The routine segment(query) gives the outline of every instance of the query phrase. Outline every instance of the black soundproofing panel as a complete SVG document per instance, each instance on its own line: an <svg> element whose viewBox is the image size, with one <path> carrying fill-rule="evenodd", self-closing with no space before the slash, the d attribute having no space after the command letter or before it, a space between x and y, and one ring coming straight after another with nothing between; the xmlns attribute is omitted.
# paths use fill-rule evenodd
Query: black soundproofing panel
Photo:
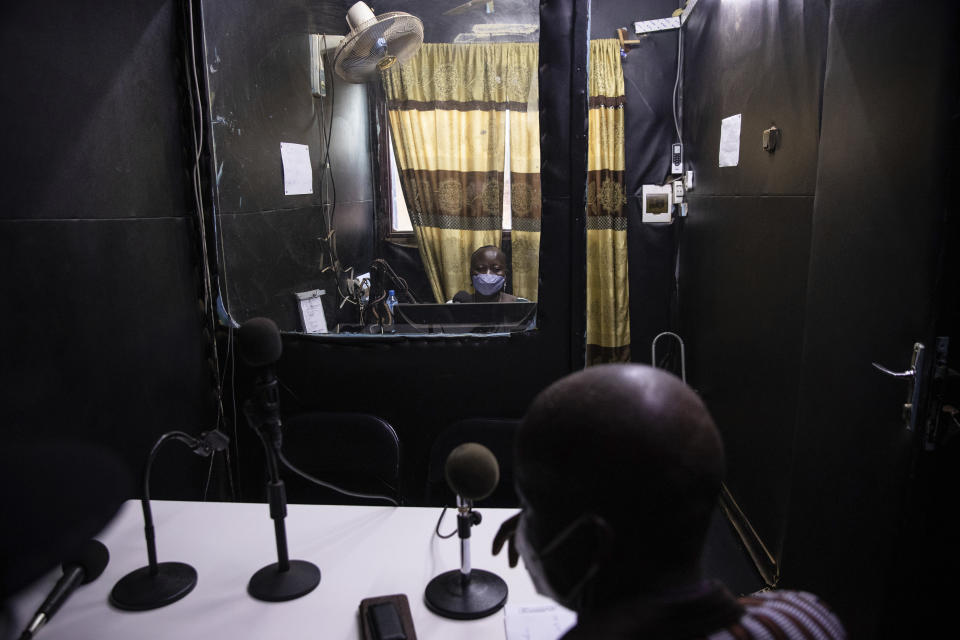
<svg viewBox="0 0 960 640"><path fill-rule="evenodd" d="M688 379L707 403L724 436L729 461L727 486L766 546L777 555L786 533L785 509L789 501L804 314L819 134L820 86L826 48L827 10L821 2L700 3L685 26L683 121L687 167L695 172L695 187L687 195L689 210L679 247L679 305L683 338L687 344ZM742 113L740 164L734 168L717 166L721 120ZM784 131L783 146L771 155L761 149L762 130L774 123Z"/></svg>
<svg viewBox="0 0 960 640"><path fill-rule="evenodd" d="M184 134L185 100L178 4L169 0L77 3L56 0L52 3L11 2L4 5L0 30L0 56L3 72L2 105L7 153L3 161L0 224L0 299L4 300L0 329L6 336L2 368L3 438L19 442L74 440L113 451L137 478L153 442L163 432L175 428L194 432L213 427L212 381L200 306L199 258L189 186L188 137ZM182 458L174 473L159 471L167 462L158 463L153 488L157 497L200 497L205 466Z"/></svg>

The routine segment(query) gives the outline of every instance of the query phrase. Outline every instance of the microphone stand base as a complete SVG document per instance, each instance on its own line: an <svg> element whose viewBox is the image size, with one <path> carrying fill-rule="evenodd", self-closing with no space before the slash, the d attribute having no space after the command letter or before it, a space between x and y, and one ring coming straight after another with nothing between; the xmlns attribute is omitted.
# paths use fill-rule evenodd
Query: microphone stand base
<svg viewBox="0 0 960 640"><path fill-rule="evenodd" d="M151 575L149 565L129 573L116 584L110 593L110 603L117 608L130 611L141 611L159 608L173 603L187 595L197 585L197 572L192 566L177 562L165 562L157 564L157 573Z"/></svg>
<svg viewBox="0 0 960 640"><path fill-rule="evenodd" d="M255 599L272 602L280 602L296 599L312 591L319 583L321 578L320 569L315 565L309 562L300 560L290 560L288 571L280 571L278 562L268 565L257 571L251 578L248 585L248 593Z"/></svg>
<svg viewBox="0 0 960 640"><path fill-rule="evenodd" d="M507 586L503 579L493 573L478 569L473 569L466 580L460 570L452 570L438 575L429 582L425 591L425 603L427 608L438 615L449 618L465 620L482 618L495 613L505 604L508 592Z"/></svg>

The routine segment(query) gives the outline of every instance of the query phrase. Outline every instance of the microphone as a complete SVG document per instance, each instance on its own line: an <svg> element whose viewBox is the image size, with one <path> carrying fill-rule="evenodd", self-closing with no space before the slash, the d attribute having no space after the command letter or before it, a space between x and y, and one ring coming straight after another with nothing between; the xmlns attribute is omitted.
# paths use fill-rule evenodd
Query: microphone
<svg viewBox="0 0 960 640"><path fill-rule="evenodd" d="M153 446L148 456L143 475L143 492L141 503L144 519L145 538L148 558L148 564L129 573L117 582L111 592L109 600L112 605L120 609L130 611L144 611L166 606L186 596L197 584L197 572L191 565L179 562L158 562L153 519L150 503L150 481L152 465L160 447L169 440L177 440L187 445L194 453L203 457L211 456L228 448L229 440L221 431L202 432L200 440L182 431L173 431L163 434Z"/></svg>
<svg viewBox="0 0 960 640"><path fill-rule="evenodd" d="M499 483L499 466L495 457L489 449L477 443L464 443L452 450L446 460L444 470L447 483L456 494L465 500L474 501L483 500L491 494Z"/></svg>
<svg viewBox="0 0 960 640"><path fill-rule="evenodd" d="M91 539L82 547L74 558L64 562L62 566L64 574L55 585L35 614L30 623L21 635L19 640L29 640L59 609L66 600L78 586L89 583L99 577L103 572L109 560L109 552L103 544L95 539Z"/></svg>
<svg viewBox="0 0 960 640"><path fill-rule="evenodd" d="M457 495L458 509L457 530L460 541L461 567L438 575L428 583L425 593L425 605L433 612L444 617L467 620L485 617L499 610L505 603L508 592L506 583L497 575L481 569L473 569L471 565L470 548L471 527L481 523L481 514L473 509L473 502L486 498L493 492L499 481L499 468L496 458L488 448L477 443L464 443L452 450L446 459L444 471L447 483Z"/></svg>
<svg viewBox="0 0 960 640"><path fill-rule="evenodd" d="M244 404L244 411L249 424L259 436L264 446L268 477L266 490L275 532L278 561L259 569L249 580L247 592L258 600L273 602L293 600L310 592L319 584L321 578L320 569L310 562L289 559L284 519L287 513L287 503L284 483L279 474L278 458L282 458L282 441L278 386L273 367L282 354L282 342L278 326L270 319L260 317L247 320L238 331L240 357L246 364L257 371L252 396Z"/></svg>
<svg viewBox="0 0 960 640"><path fill-rule="evenodd" d="M279 395L274 366L282 354L282 342L278 326L269 318L257 317L244 322L238 331L239 353L243 362L256 372L252 396L244 405L244 410L251 425L262 437L266 434L277 449L281 446Z"/></svg>

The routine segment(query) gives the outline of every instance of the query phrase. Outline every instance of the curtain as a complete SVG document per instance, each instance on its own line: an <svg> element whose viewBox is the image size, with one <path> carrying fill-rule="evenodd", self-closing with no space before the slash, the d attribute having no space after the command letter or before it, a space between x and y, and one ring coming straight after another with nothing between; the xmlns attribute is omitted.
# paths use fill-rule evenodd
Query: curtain
<svg viewBox="0 0 960 640"><path fill-rule="evenodd" d="M590 42L588 137L587 232L587 341L586 364L590 365L608 362L628 362L630 358L629 293L627 250L627 219L624 207L626 203L624 184L624 86L619 43L617 39L603 39Z"/></svg>
<svg viewBox="0 0 960 640"><path fill-rule="evenodd" d="M472 289L468 263L475 248L486 245L501 246L505 139L508 113L527 112L532 87L536 87L536 43L510 44L427 44L407 63L389 68L382 77L387 99L387 108L402 189L418 241L421 258L437 302L449 300L458 291ZM527 221L536 220L537 254L539 241L539 159L521 146L517 152L522 187L518 193L518 208L525 231L535 226ZM521 140L529 127L528 118L516 118ZM530 251L530 239L524 237L520 254L525 260ZM527 198L535 182L536 189L535 208ZM527 178L530 169L536 166L536 181ZM521 282L530 269L524 266ZM513 290L517 293L516 271Z"/></svg>
<svg viewBox="0 0 960 640"><path fill-rule="evenodd" d="M511 263L513 294L536 302L538 293L539 256L541 221L540 147L538 79L538 48L536 44L506 45L507 87L509 109L511 241Z"/></svg>

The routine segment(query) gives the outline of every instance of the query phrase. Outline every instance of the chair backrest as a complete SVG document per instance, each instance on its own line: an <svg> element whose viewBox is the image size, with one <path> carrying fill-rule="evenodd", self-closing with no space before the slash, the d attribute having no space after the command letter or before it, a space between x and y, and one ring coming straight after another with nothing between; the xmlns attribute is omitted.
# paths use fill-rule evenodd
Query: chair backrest
<svg viewBox="0 0 960 640"><path fill-rule="evenodd" d="M319 479L352 491L371 494L385 494L399 500L401 496L400 483L400 443L394 428L383 419L370 414L341 412L316 412L299 413L283 419L284 441L283 450L288 460L303 471ZM283 473L289 502L336 504L374 504L366 500L349 497L311 483L290 473Z"/></svg>
<svg viewBox="0 0 960 640"><path fill-rule="evenodd" d="M500 470L500 481L493 494L481 502L481 506L500 507L516 507L519 503L513 486L513 475L514 445L516 430L520 423L520 419L474 418L467 418L453 422L442 431L432 445L429 460L426 494L426 504L434 506L455 504L455 496L446 483L444 475L444 466L449 453L457 446L466 442L476 442L489 448L497 459Z"/></svg>

